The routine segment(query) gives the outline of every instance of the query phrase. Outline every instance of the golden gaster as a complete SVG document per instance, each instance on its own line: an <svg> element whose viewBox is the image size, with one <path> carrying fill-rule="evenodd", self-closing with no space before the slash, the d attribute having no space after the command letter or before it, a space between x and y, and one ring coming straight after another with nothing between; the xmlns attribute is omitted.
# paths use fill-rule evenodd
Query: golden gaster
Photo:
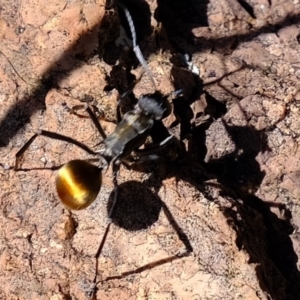
<svg viewBox="0 0 300 300"><path fill-rule="evenodd" d="M84 209L90 205L96 198L100 190L102 182L102 169L95 166L85 161L81 160L72 160L60 168L56 180L56 186L58 194L60 198L64 205L71 209L78 210Z"/></svg>

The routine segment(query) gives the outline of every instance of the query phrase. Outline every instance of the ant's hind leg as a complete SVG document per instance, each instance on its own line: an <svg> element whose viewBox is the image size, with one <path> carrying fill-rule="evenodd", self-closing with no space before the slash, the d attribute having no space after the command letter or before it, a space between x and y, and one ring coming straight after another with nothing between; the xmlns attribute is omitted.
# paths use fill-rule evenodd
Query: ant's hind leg
<svg viewBox="0 0 300 300"><path fill-rule="evenodd" d="M111 222L114 215L118 200L118 185L117 178L119 174L120 166L120 161L116 158L117 159L113 159L112 164L113 176L114 192L114 196L113 203L110 209L108 217L109 218L109 222Z"/></svg>
<svg viewBox="0 0 300 300"><path fill-rule="evenodd" d="M120 163L117 158L112 161L113 175L114 191L113 189L114 197L113 202L108 214L107 225L101 241L98 248L97 252L95 256L96 262L95 272L94 283L97 284L98 268L98 260L101 254L107 237L112 223L112 219L114 215L118 200L118 187L117 178L119 171L120 167Z"/></svg>
<svg viewBox="0 0 300 300"><path fill-rule="evenodd" d="M113 176L114 190L113 189L114 197L113 202L108 214L108 218L107 222L108 222L106 229L101 242L98 249L96 256L95 256L97 261L102 251L102 249L103 247L111 225L113 216L114 216L115 210L117 206L118 198L118 187L117 178L120 167L120 164L118 160L117 163L115 159L115 161L112 161L113 172Z"/></svg>
<svg viewBox="0 0 300 300"><path fill-rule="evenodd" d="M190 255L193 251L193 248L187 236L175 219L173 215L166 204L162 201L162 206L164 213L170 224L172 226L180 240L181 240L183 244L185 249L183 250L184 249L179 250L177 254L175 254L179 257L182 257Z"/></svg>
<svg viewBox="0 0 300 300"><path fill-rule="evenodd" d="M88 153L91 154L96 155L96 153L89 148L89 147L82 143L70 137L53 132L48 131L44 130L40 130L40 131L33 135L22 147L16 154L15 157L15 164L14 169L16 172L19 168L20 161L22 156L25 152L38 136L44 136L49 138L67 142L75 145L84 150Z"/></svg>

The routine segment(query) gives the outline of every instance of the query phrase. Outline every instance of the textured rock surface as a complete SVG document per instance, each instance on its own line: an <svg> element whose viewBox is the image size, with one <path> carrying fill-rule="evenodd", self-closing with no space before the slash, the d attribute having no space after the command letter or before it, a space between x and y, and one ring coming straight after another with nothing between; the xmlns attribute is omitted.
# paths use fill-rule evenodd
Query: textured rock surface
<svg viewBox="0 0 300 300"><path fill-rule="evenodd" d="M171 132L183 141L187 153L178 156L169 149L161 171L150 165L151 172L140 172L122 167L119 178L121 203L99 261L97 287L93 285L96 252L106 226L107 210L112 198L112 178L110 170L105 175L99 199L86 210L71 213L60 203L55 190L55 172L48 169L76 158L88 158L85 153L73 145L43 137L37 138L24 155L23 171L12 171L16 152L36 131L44 129L67 135L96 148L101 138L89 119L72 115L65 109L89 100L97 107L104 130L109 133L114 129L116 118L115 110L118 97L141 71L129 46L115 47L123 20L114 9L106 10L104 1L23 1L1 0L0 16L0 130L0 299L88 299L89 294L98 299L300 299L299 253L300 139L299 109L300 105L300 4L296 1L189 1L126 1L135 21L139 43L159 90L164 94L183 88L184 97L175 99L173 113L164 121ZM185 247L176 232L177 223L194 249L190 256L176 259L171 258ZM154 91L149 78L145 74L134 90L135 97ZM186 52L191 56L188 64L200 73L194 76L181 58ZM164 212L164 202L175 219L170 223L170 214Z"/></svg>

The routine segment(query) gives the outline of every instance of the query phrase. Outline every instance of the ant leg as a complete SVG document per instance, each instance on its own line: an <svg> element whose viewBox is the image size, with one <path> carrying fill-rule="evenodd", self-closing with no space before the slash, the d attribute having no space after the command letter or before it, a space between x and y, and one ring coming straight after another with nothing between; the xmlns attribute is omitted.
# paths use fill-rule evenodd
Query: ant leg
<svg viewBox="0 0 300 300"><path fill-rule="evenodd" d="M82 143L70 137L56 133L44 130L40 130L40 131L33 135L22 147L16 154L15 157L15 164L14 169L16 172L19 168L20 159L24 153L29 147L37 137L41 135L49 138L64 141L73 144L84 150L88 153L91 154L96 155L97 153L91 150L89 147Z"/></svg>
<svg viewBox="0 0 300 300"><path fill-rule="evenodd" d="M65 107L68 111L69 113L74 114L80 117L85 117L76 113L79 110L86 110L93 123L104 140L106 137L106 135L98 119L95 114L91 108L91 106L87 104L83 104L81 105L77 105L70 108L66 106Z"/></svg>
<svg viewBox="0 0 300 300"><path fill-rule="evenodd" d="M177 255L179 257L189 256L188 255L193 252L193 250L192 245L191 245L187 236L183 231L176 221L166 204L162 201L162 207L165 214L170 224L176 232L179 238L183 243L185 247L185 252L179 251Z"/></svg>
<svg viewBox="0 0 300 300"><path fill-rule="evenodd" d="M168 145L173 142L178 142L175 136L171 135L169 136L161 142L150 147L145 149L138 149L134 150L135 153L141 157L146 156L147 156L156 152L162 149Z"/></svg>
<svg viewBox="0 0 300 300"><path fill-rule="evenodd" d="M130 169L132 169L139 172L144 172L145 169L144 168L143 164L147 163L148 162L156 162L156 163L158 167L158 171L159 171L158 175L160 179L166 178L167 172L167 168L166 161L163 157L156 154L149 154L151 155L146 155L139 158L133 162L132 161L129 165Z"/></svg>
<svg viewBox="0 0 300 300"><path fill-rule="evenodd" d="M103 248L112 223L112 219L116 209L118 200L118 188L117 177L119 172L120 166L120 162L117 157L113 159L112 164L113 171L114 195L113 203L110 209L107 222L108 222L107 226L96 254L95 256L96 262L95 273L94 282L96 285L98 273L98 260L101 254Z"/></svg>
<svg viewBox="0 0 300 300"><path fill-rule="evenodd" d="M118 99L117 106L117 111L116 116L117 114L117 119L118 123L120 123L122 119L120 107L121 104L123 99L125 99L133 90L137 83L139 83L143 75L143 72L137 79L130 84L127 90L122 94L121 95Z"/></svg>
<svg viewBox="0 0 300 300"><path fill-rule="evenodd" d="M159 155L155 154L157 151L161 150L172 142L178 142L178 141L172 134L165 139L161 142L150 147L145 149L135 149L134 151L139 157L137 160L133 162L126 159L122 159L122 163L128 168L130 169L133 165L140 164L149 161L154 161L162 159Z"/></svg>
<svg viewBox="0 0 300 300"><path fill-rule="evenodd" d="M160 175L163 179L166 175L166 163L164 158L157 154L155 153L161 150L175 140L176 142L177 140L175 137L171 135L161 142L150 147L145 149L137 149L133 151L139 156L138 159L132 162L125 159L122 160L123 165L130 169L138 168L135 170L139 170L140 166L141 165L147 162L160 161L159 167L160 173Z"/></svg>
<svg viewBox="0 0 300 300"><path fill-rule="evenodd" d="M104 140L107 137L100 123L95 114L91 109L88 105L86 109L92 121L96 127L98 131Z"/></svg>
<svg viewBox="0 0 300 300"><path fill-rule="evenodd" d="M112 206L109 212L108 219L109 217L109 222L111 222L117 205L118 199L118 185L117 178L119 173L120 167L121 162L119 161L118 157L117 157L113 159L112 163L113 175L114 193L114 198Z"/></svg>
<svg viewBox="0 0 300 300"><path fill-rule="evenodd" d="M181 146L179 141L172 135L170 136L169 136L161 142L150 147L145 149L137 149L133 151L140 157L137 160L131 164L131 168L136 166L138 171L139 169L141 164L146 163L144 162L158 161L159 170L159 174L161 178L165 178L167 174L167 165L165 159L157 153L159 151L163 149L171 143L175 143L181 153Z"/></svg>
<svg viewBox="0 0 300 300"><path fill-rule="evenodd" d="M143 75L143 72L137 79L130 84L126 92L125 92L119 97L118 102L118 104L119 106L122 100L123 99L127 97L133 90L135 86L139 83Z"/></svg>

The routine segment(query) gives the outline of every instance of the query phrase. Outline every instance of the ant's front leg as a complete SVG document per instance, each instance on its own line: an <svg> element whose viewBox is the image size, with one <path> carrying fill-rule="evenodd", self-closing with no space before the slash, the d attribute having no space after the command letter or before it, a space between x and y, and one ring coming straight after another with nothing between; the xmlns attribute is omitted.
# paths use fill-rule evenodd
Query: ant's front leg
<svg viewBox="0 0 300 300"><path fill-rule="evenodd" d="M65 105L64 106L67 110L69 113L74 114L80 117L85 117L85 116L78 114L77 111L82 110L88 111L87 112L93 123L104 140L107 137L98 119L93 111L93 110L98 110L97 109L97 108L86 103L87 104L76 105L71 108ZM92 111L91 107L93 107L93 109Z"/></svg>

